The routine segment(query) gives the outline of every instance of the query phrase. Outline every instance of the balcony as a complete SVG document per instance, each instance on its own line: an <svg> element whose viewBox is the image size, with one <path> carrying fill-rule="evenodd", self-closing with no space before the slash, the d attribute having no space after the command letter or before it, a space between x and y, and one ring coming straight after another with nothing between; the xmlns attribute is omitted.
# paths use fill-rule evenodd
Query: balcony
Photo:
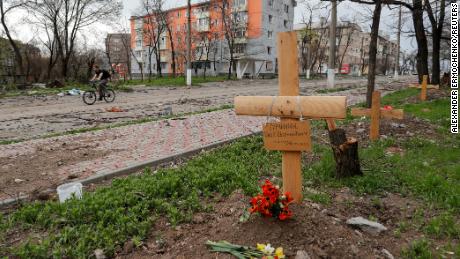
<svg viewBox="0 0 460 259"><path fill-rule="evenodd" d="M196 26L196 31L199 32L206 32L210 31L210 27L209 24L207 25L200 25Z"/></svg>

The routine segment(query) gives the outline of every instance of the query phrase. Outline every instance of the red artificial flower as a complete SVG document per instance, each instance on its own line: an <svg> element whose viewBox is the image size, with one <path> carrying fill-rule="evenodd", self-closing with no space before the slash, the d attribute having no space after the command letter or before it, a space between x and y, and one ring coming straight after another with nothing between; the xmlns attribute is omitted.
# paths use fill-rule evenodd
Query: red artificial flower
<svg viewBox="0 0 460 259"><path fill-rule="evenodd" d="M383 109L385 110L389 110L387 111L393 110L393 107L389 105L386 105L386 107L385 105Z"/></svg>
<svg viewBox="0 0 460 259"><path fill-rule="evenodd" d="M279 196L279 189L275 186L268 180L266 180L266 182L262 187L263 195L268 198L272 204L276 203L277 200Z"/></svg>
<svg viewBox="0 0 460 259"><path fill-rule="evenodd" d="M289 210L287 207L283 209L281 213L280 213L278 218L282 221L283 221L292 217L292 212L293 211Z"/></svg>
<svg viewBox="0 0 460 259"><path fill-rule="evenodd" d="M291 193L285 192L283 196L280 196L280 192L279 187L275 186L268 180L266 180L264 185L261 186L262 193L252 198L250 203L252 207L249 210L251 214L256 212L260 214L265 217L273 217L277 218L281 220L285 220L292 217L292 211L288 210L288 206L293 200ZM281 213L279 210L281 207Z"/></svg>
<svg viewBox="0 0 460 259"><path fill-rule="evenodd" d="M286 206L292 202L293 202L294 199L293 198L290 192L285 192L284 196L285 196L283 200L281 201L284 207L285 206Z"/></svg>

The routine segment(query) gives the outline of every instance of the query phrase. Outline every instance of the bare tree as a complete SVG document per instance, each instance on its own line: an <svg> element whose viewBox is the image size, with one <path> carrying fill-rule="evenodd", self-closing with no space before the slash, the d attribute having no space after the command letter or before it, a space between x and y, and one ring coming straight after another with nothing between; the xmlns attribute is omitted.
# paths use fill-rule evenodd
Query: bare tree
<svg viewBox="0 0 460 259"><path fill-rule="evenodd" d="M236 64L235 59L235 49L236 43L235 43L237 28L238 30L238 21L241 17L240 18L240 13L233 13L232 10L231 1L227 0L211 0L210 5L215 7L220 11L219 19L221 27L221 31L226 41L229 52L229 58L228 79L230 79L233 71ZM244 19L240 22L245 22Z"/></svg>
<svg viewBox="0 0 460 259"><path fill-rule="evenodd" d="M53 31L55 38L61 66L61 76L66 79L70 62L76 48L76 39L82 29L100 22L110 21L114 18L119 16L122 7L121 0L35 0L30 6L37 16L47 20Z"/></svg>
<svg viewBox="0 0 460 259"><path fill-rule="evenodd" d="M165 22L166 20L165 16L168 14L162 10L163 6L163 0L144 0L143 3L143 7L146 14L144 19L145 23L144 30L144 36L147 41L148 50L149 66L149 79L151 79L152 73L152 67L151 65L152 57L155 56L156 64L157 76L162 77L161 56L162 45L163 43L162 41L167 27Z"/></svg>
<svg viewBox="0 0 460 259"><path fill-rule="evenodd" d="M175 35L174 35L172 26L174 17L171 13L167 13L167 14L162 15L165 28L168 34L169 41L171 48L171 53L172 69L172 73L173 77L175 77L177 68L176 61L176 46L174 38Z"/></svg>
<svg viewBox="0 0 460 259"><path fill-rule="evenodd" d="M432 29L432 76L431 80L433 84L440 84L440 61L441 43L446 14L446 0L436 0L434 4L437 6L433 9L432 4L429 0L425 1L426 8L431 25Z"/></svg>
<svg viewBox="0 0 460 259"><path fill-rule="evenodd" d="M20 73L24 74L25 70L24 65L23 56L21 52L19 44L13 37L9 26L7 22L7 16L16 9L20 9L26 7L29 1L19 0L0 0L0 20L4 33L8 39L9 43L13 50L15 55L15 60Z"/></svg>
<svg viewBox="0 0 460 259"><path fill-rule="evenodd" d="M350 0L353 2L369 5L374 5L374 9L372 19L371 34L371 38L369 46L369 60L368 83L367 88L366 101L367 107L371 108L372 102L372 93L374 92L375 86L376 69L377 61L377 45L379 34L378 36L380 25L380 20L383 4L392 5L401 5L412 10L412 6L406 2L395 0ZM419 1L415 0L413 1Z"/></svg>
<svg viewBox="0 0 460 259"><path fill-rule="evenodd" d="M344 59L348 52L350 46L353 40L355 34L355 30L354 23L350 22L349 22L343 26L340 31L340 35L337 53L338 58L335 60L339 60L339 69L341 69L343 64ZM343 40L344 44L342 46L342 42Z"/></svg>

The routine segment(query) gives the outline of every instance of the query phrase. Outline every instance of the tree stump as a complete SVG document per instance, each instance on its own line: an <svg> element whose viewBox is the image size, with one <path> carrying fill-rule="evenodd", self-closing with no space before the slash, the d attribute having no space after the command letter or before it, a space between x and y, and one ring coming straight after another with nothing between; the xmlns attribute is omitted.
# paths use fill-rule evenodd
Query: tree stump
<svg viewBox="0 0 460 259"><path fill-rule="evenodd" d="M347 138L346 135L345 130L341 129L333 129L329 131L329 136L333 151L336 164L336 178L342 178L349 177L363 174L361 170L358 152L358 143L357 139L353 138Z"/></svg>

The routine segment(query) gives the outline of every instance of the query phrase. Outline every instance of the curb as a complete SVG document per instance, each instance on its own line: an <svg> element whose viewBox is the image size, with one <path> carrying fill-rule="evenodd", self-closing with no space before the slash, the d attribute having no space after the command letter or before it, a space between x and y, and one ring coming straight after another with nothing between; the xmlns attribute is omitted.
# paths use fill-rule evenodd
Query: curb
<svg viewBox="0 0 460 259"><path fill-rule="evenodd" d="M194 149L186 151L167 157L162 158L158 158L139 163L120 169L113 171L103 171L97 174L82 180L74 181L72 182L79 182L84 185L92 184L115 178L115 177L124 176L138 172L143 169L147 167L156 167L166 163L176 161L183 158L189 158L200 153L200 152L216 148L224 145L229 144L239 139L256 135L261 134L261 130L250 134L238 137L217 142L204 146ZM27 200L30 197L26 195L17 198L13 198L0 201L0 208L3 208L14 205Z"/></svg>

